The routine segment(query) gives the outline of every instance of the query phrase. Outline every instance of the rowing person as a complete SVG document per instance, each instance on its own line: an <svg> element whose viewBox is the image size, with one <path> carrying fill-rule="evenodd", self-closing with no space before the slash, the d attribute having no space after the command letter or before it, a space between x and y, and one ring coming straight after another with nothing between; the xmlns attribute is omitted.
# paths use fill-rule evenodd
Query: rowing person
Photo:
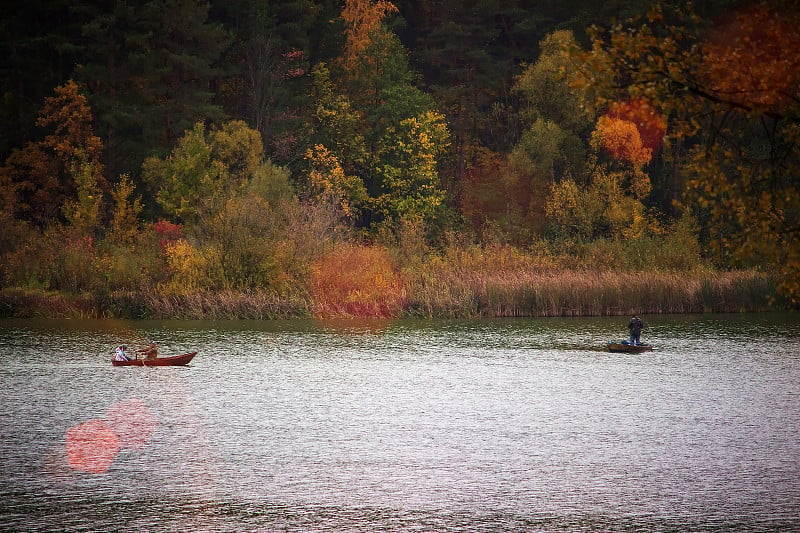
<svg viewBox="0 0 800 533"><path fill-rule="evenodd" d="M151 340L149 344L142 348L136 350L136 353L143 355L146 360L156 359L158 355L158 349L155 342Z"/></svg>

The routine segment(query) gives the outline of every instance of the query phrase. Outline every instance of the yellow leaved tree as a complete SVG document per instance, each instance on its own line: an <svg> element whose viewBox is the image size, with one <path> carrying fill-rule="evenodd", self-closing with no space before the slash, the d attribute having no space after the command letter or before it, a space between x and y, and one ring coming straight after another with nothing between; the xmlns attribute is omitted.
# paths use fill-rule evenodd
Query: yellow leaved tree
<svg viewBox="0 0 800 533"><path fill-rule="evenodd" d="M676 197L676 206L706 222L707 248L720 264L733 267L755 265L781 272L780 290L795 306L800 304L800 167L800 6L789 0L757 1L716 21L702 20L691 12L691 5L671 7L658 3L645 18L616 25L608 29L593 28L590 33L591 43L588 51L573 47L576 63L582 66L571 76L573 86L587 93L590 106L597 110L608 109L617 102L643 98L667 120L665 139L681 195Z"/></svg>
<svg viewBox="0 0 800 533"><path fill-rule="evenodd" d="M374 35L381 27L381 23L387 15L398 11L397 7L392 3L386 0L346 0L341 15L345 23L345 50L343 56L344 67L349 71L354 68L357 62L363 57L365 52L373 41Z"/></svg>

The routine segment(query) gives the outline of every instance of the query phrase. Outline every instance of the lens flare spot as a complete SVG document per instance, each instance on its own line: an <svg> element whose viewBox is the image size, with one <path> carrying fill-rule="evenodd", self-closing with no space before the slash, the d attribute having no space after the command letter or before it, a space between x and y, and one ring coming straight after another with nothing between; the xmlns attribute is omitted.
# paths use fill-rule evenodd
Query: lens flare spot
<svg viewBox="0 0 800 533"><path fill-rule="evenodd" d="M67 462L72 469L95 474L101 474L106 473L120 449L120 442L117 436L102 419L94 419L69 428L66 434L66 442Z"/></svg>
<svg viewBox="0 0 800 533"><path fill-rule="evenodd" d="M105 419L107 425L118 437L121 448L140 450L145 447L150 440L157 426L157 421L156 417L147 405L141 399L129 399L114 404L107 409Z"/></svg>

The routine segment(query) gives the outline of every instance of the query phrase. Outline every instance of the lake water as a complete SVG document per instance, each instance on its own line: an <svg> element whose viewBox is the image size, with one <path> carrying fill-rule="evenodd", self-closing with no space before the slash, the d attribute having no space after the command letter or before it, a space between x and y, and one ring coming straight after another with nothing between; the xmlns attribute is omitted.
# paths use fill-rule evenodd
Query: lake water
<svg viewBox="0 0 800 533"><path fill-rule="evenodd" d="M0 321L0 531L140 531L144 532L405 531L800 531L800 321L795 313L756 315L646 316L644 338L658 349L640 356L602 351L607 341L624 338L627 318L450 321L274 322ZM118 343L136 344L154 338L164 356L199 351L189 367L112 368L109 354Z"/></svg>

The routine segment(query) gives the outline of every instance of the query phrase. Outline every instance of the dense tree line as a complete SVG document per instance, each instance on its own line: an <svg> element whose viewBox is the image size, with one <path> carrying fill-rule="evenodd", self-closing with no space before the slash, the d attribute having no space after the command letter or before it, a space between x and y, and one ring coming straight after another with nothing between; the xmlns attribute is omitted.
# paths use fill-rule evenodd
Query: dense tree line
<svg viewBox="0 0 800 533"><path fill-rule="evenodd" d="M691 269L701 265L782 269L783 292L796 302L800 296L798 165L798 62L800 15L792 2L715 0L693 7L682 2L631 0L610 2L505 0L471 1L305 0L235 1L151 0L146 2L82 0L24 3L2 19L0 129L0 249L5 263L1 286L31 286L72 291L142 289L193 291L263 287L286 292L309 284L317 260L338 242L355 238L422 254L460 242L507 245L536 254L563 255L597 268ZM651 252L666 245L680 248L671 257ZM79 270L80 265L95 264L95 274Z"/></svg>

